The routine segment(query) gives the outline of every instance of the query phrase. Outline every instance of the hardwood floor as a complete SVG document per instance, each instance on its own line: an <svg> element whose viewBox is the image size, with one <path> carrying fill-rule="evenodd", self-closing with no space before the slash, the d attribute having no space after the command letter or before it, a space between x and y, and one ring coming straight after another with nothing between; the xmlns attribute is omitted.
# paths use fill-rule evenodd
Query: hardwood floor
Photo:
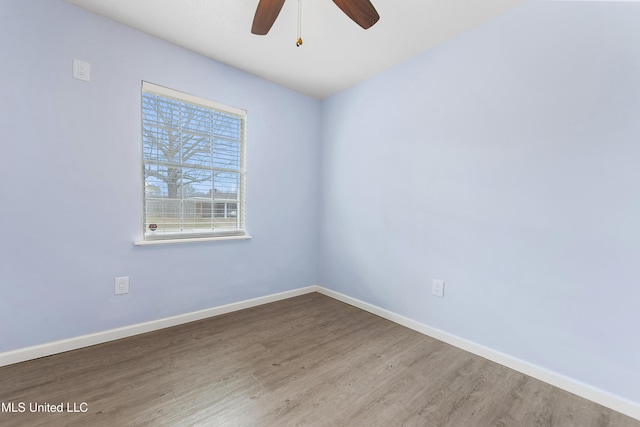
<svg viewBox="0 0 640 427"><path fill-rule="evenodd" d="M0 426L297 426L451 426L455 427L520 426L640 426L638 421L499 365L317 293L298 297L126 339L0 368L0 398L4 411L0 413ZM62 405L63 412L31 412L34 404ZM16 412L7 412L11 404Z"/></svg>

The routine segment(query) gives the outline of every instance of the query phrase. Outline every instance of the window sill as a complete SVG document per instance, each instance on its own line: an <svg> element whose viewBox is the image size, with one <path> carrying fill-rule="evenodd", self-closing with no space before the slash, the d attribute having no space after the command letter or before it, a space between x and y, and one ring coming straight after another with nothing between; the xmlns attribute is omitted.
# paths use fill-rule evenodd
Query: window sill
<svg viewBox="0 0 640 427"><path fill-rule="evenodd" d="M177 239L155 240L143 240L135 241L133 245L137 246L165 245L174 244L190 243L209 242L213 241L236 240L245 240L253 238L251 235L238 235L236 236L224 236L214 237L192 238Z"/></svg>

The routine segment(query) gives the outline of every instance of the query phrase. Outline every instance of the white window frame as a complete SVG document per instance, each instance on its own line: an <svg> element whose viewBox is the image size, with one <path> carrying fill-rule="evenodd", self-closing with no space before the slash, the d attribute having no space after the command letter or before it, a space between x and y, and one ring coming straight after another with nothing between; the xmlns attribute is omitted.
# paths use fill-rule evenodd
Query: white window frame
<svg viewBox="0 0 640 427"><path fill-rule="evenodd" d="M179 243L218 240L241 239L251 238L246 231L246 111L158 85L143 81L141 92L141 128L143 207L142 230L142 240L134 242L138 245L165 243ZM213 113L240 120L239 130L240 136L234 143L239 143L239 158L233 158L239 165L226 168L216 165L215 148L216 141L225 139L213 136L213 123L210 139L206 139L204 146L211 149L212 163L206 167L198 163L195 167L206 173L210 173L212 186L207 197L187 197L183 188L180 192L179 199L160 196L149 196L147 168L160 168L165 164L171 163L171 167L180 169L181 178L186 169L194 169L194 164L182 161L174 162L151 158L145 154L145 125L150 126L144 116L145 95L157 96L169 102L175 102L187 108L203 108ZM217 173L228 177L237 176L238 185L235 192L219 193L214 180ZM150 202L163 205L170 202L180 208L174 209L178 216L169 220L166 208L161 208L162 214L150 214ZM185 214L186 206L193 210L194 203L200 203L201 214L204 218L205 225L194 224L195 213ZM179 126L172 125L163 126L180 135L181 139L188 133ZM206 224L208 212L210 214L211 228ZM220 218L221 213L225 220ZM222 194L218 199L217 194Z"/></svg>

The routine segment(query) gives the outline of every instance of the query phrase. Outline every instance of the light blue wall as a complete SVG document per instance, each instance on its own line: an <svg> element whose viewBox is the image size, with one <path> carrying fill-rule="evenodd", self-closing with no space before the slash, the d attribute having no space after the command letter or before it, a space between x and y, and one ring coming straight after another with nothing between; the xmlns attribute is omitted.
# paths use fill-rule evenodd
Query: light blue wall
<svg viewBox="0 0 640 427"><path fill-rule="evenodd" d="M640 403L640 109L640 3L532 2L323 102L321 283L325 286L606 391ZM445 279L445 299L431 296L431 280Z"/></svg>
<svg viewBox="0 0 640 427"><path fill-rule="evenodd" d="M320 102L288 90L128 28L58 0L0 1L0 228L0 352L40 344L289 290L317 283L318 162ZM248 110L248 231L255 237L250 240L135 248L133 241L140 238L141 208L140 81L145 80ZM72 62L75 57L91 63L91 83L72 79ZM114 277L130 275L130 294L114 297Z"/></svg>
<svg viewBox="0 0 640 427"><path fill-rule="evenodd" d="M321 103L55 0L0 1L0 223L3 231L0 240L0 352L184 313L316 283L640 403L640 310L640 221L640 9L639 4L532 2ZM141 79L249 110L249 229L253 240L135 248L141 218L139 99ZM92 63L91 84L70 77L73 57ZM113 296L113 278L131 276L131 294ZM432 278L446 280L445 299L430 296Z"/></svg>

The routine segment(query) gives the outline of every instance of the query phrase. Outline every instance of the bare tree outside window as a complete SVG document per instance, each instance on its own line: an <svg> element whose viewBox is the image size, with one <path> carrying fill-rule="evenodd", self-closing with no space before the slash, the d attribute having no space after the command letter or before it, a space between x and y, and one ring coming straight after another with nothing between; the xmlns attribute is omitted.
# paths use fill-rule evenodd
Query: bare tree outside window
<svg viewBox="0 0 640 427"><path fill-rule="evenodd" d="M173 234L173 237L182 237L188 234L200 234L207 231L242 231L244 226L243 203L244 173L243 168L244 132L244 117L238 115L154 93L146 93L143 88L142 103L142 131L145 193L145 236L151 238Z"/></svg>

